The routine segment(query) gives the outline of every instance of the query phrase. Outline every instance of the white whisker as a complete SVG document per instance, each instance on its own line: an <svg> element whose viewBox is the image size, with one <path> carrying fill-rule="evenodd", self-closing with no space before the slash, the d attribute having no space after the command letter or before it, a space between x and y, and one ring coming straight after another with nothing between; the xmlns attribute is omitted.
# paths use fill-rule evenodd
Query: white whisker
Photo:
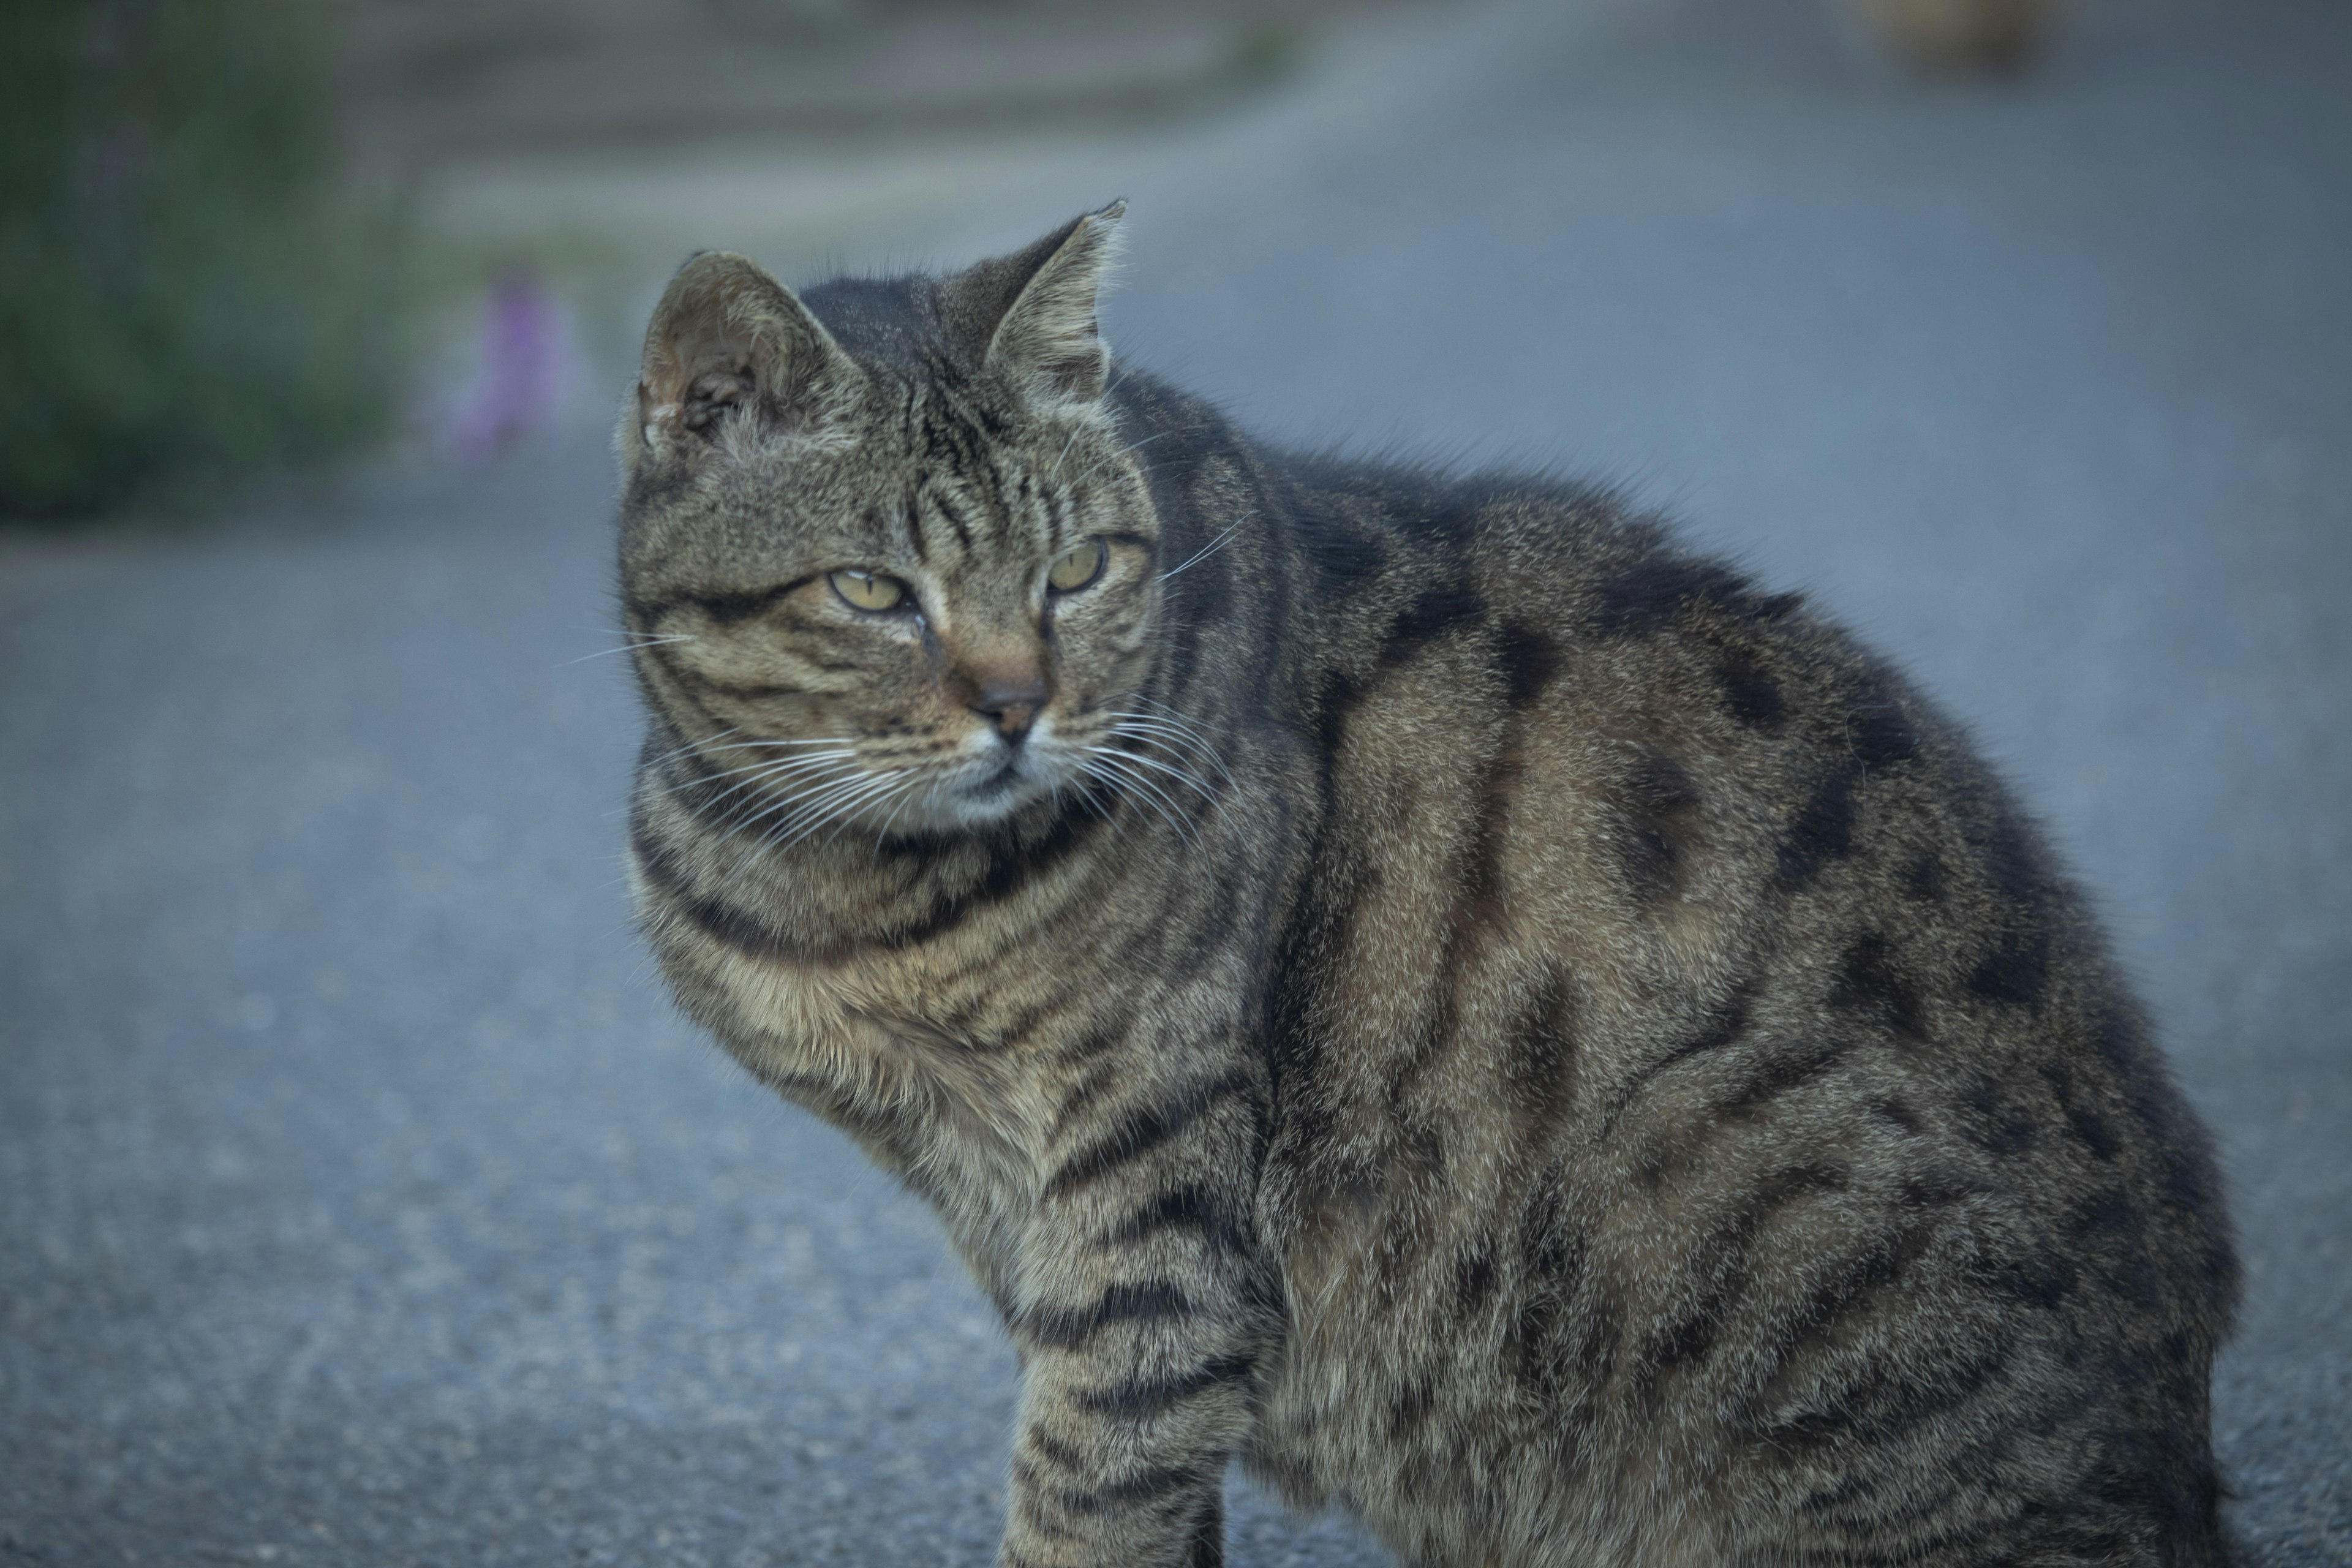
<svg viewBox="0 0 2352 1568"><path fill-rule="evenodd" d="M730 881L740 876L746 866L780 847L780 840L814 810L821 812L844 792L855 789L872 777L854 764L834 764L849 775L828 778L779 803L737 826L741 829L781 813L785 814L771 827L762 831L728 874Z"/></svg>
<svg viewBox="0 0 2352 1568"><path fill-rule="evenodd" d="M1212 730L1229 735L1236 733L1229 726L1217 724L1185 712L1167 703L1137 692L1135 700L1156 709L1172 720L1202 729Z"/></svg>
<svg viewBox="0 0 2352 1568"><path fill-rule="evenodd" d="M1145 447L1175 432L1163 431L1142 439L1099 460L1070 482L1074 485L1080 484L1121 458L1129 457Z"/></svg>
<svg viewBox="0 0 2352 1568"><path fill-rule="evenodd" d="M1213 805L1218 804L1218 797L1214 790L1195 773L1140 752L1130 752L1117 748L1098 745L1091 749L1125 759L1131 763L1149 767L1177 779L1193 789Z"/></svg>
<svg viewBox="0 0 2352 1568"><path fill-rule="evenodd" d="M1114 733L1150 739L1173 747L1181 746L1186 753L1204 758L1229 784L1235 782L1215 748L1196 733L1151 716L1128 712L1114 712Z"/></svg>
<svg viewBox="0 0 2352 1568"><path fill-rule="evenodd" d="M727 769L701 774L677 788L689 787L693 783L705 783L765 768L792 766L805 762L853 754L854 748L837 747L828 751L793 752L782 757L772 757L755 761Z"/></svg>
<svg viewBox="0 0 2352 1568"><path fill-rule="evenodd" d="M781 748L816 745L848 745L856 743L856 737L820 737L793 740L763 740L735 742L723 746L710 746L704 749L712 752L757 748Z"/></svg>
<svg viewBox="0 0 2352 1568"><path fill-rule="evenodd" d="M740 822L729 825L733 831L741 832L792 808L798 803L835 787L843 781L840 775L866 776L854 763L833 762L823 770L818 782L811 784L808 788L773 803L759 813Z"/></svg>
<svg viewBox="0 0 2352 1568"><path fill-rule="evenodd" d="M829 844L836 840L849 826L853 818L860 812L877 808L902 791L910 792L920 779L905 776L908 770L899 770L889 777L888 787L877 792L869 792L854 802L845 803L844 807L836 813L840 819L824 842Z"/></svg>
<svg viewBox="0 0 2352 1568"><path fill-rule="evenodd" d="M1063 447L1058 455L1048 478L1058 478L1062 465L1083 426L1074 426Z"/></svg>
<svg viewBox="0 0 2352 1568"><path fill-rule="evenodd" d="M694 636L681 634L656 637L641 641L627 643L561 662L555 668L561 668L615 654L630 652L673 643L698 640Z"/></svg>
<svg viewBox="0 0 2352 1568"><path fill-rule="evenodd" d="M780 852L804 839L830 821L836 821L835 836L847 826L847 816L867 802L884 797L899 784L898 772L872 779L861 784L854 784L814 803L795 814L795 820L804 824L776 847Z"/></svg>
<svg viewBox="0 0 2352 1568"><path fill-rule="evenodd" d="M690 741L670 751L645 761L641 765L655 766L686 753L709 742L724 739L730 735L740 732L742 727L738 724L700 741Z"/></svg>
<svg viewBox="0 0 2352 1568"><path fill-rule="evenodd" d="M878 857L879 848L900 813L917 797L911 786L906 795L885 818L877 832L872 854ZM940 782L935 779L926 798L926 812L935 800Z"/></svg>
<svg viewBox="0 0 2352 1568"><path fill-rule="evenodd" d="M1161 574L1160 579L1163 582L1187 570L1217 552L1243 525L1237 522L1230 526L1209 543L1181 563Z"/></svg>
<svg viewBox="0 0 2352 1568"><path fill-rule="evenodd" d="M768 763L755 764L749 770L751 775L730 786L711 800L700 804L698 809L709 812L734 796L771 783L790 780L811 770L856 753L844 750L831 752L813 753ZM674 785L669 793L678 793L693 785Z"/></svg>
<svg viewBox="0 0 2352 1568"><path fill-rule="evenodd" d="M1088 746L1089 766L1106 769L1111 778L1127 784L1140 794L1133 796L1157 812L1187 842L1195 842L1194 836L1183 820L1177 803L1145 774L1123 762L1116 760L1108 754L1105 748Z"/></svg>

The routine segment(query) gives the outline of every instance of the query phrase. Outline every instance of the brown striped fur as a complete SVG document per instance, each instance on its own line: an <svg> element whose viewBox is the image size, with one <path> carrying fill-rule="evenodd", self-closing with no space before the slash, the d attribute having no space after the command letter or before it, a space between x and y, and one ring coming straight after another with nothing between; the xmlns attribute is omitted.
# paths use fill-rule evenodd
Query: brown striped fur
<svg viewBox="0 0 2352 1568"><path fill-rule="evenodd" d="M1342 1504L1416 1564L2216 1563L2206 1384L2235 1280L2211 1161L2075 890L1969 743L1895 673L1791 595L1767 594L1591 489L1301 458L1256 447L1197 400L1108 365L1092 311L1118 210L953 278L834 282L797 299L739 257L689 261L653 321L639 397L624 423L623 588L650 722L631 829L643 923L679 1002L766 1082L839 1124L936 1209L1019 1347L1024 1373L1003 1562L1128 1567L1219 1560L1221 1479L1234 1458L1299 1505ZM1102 576L1074 593L1048 589L1047 563L1093 538L1109 542ZM906 585L891 612L855 609L828 581L852 568Z"/></svg>

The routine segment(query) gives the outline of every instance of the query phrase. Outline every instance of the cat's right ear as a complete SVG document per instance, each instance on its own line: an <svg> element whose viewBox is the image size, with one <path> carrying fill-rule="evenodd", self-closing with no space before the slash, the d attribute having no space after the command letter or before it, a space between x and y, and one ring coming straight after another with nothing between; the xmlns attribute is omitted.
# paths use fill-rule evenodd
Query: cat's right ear
<svg viewBox="0 0 2352 1568"><path fill-rule="evenodd" d="M688 259L669 284L649 323L631 416L625 413L620 446L631 473L645 462L694 458L715 443L730 416L814 428L840 409L854 381L854 366L834 340L788 289L745 256L707 251Z"/></svg>

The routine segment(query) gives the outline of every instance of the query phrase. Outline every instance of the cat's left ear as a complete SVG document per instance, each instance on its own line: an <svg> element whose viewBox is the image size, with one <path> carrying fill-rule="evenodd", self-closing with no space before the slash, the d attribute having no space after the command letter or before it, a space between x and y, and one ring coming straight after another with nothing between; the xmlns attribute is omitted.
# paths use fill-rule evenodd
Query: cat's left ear
<svg viewBox="0 0 2352 1568"><path fill-rule="evenodd" d="M986 369L1009 374L1045 401L1090 403L1101 397L1108 381L1108 353L1097 331L1097 299L1118 251L1118 232L1126 204L1119 201L1076 219L1013 256L977 264L955 279L954 304Z"/></svg>

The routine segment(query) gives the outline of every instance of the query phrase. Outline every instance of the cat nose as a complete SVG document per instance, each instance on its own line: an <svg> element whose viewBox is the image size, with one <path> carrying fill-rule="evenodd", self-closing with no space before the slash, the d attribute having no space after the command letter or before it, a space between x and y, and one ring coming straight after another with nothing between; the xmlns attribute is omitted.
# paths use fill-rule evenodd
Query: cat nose
<svg viewBox="0 0 2352 1568"><path fill-rule="evenodd" d="M986 720L1007 744L1018 745L1024 740L1038 710L1046 702L1049 693L1041 680L1033 678L1024 679L992 679L982 682L967 707Z"/></svg>

